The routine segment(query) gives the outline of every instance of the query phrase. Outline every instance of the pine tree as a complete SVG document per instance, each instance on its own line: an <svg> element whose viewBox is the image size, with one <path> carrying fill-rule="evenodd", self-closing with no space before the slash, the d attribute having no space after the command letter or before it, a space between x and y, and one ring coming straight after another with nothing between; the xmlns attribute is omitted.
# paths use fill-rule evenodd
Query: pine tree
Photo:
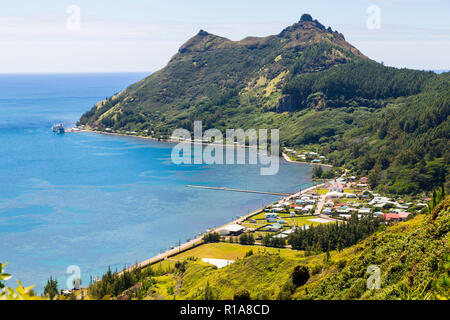
<svg viewBox="0 0 450 320"><path fill-rule="evenodd" d="M44 295L47 296L52 300L58 295L58 284L57 280L50 277L45 287L44 288Z"/></svg>

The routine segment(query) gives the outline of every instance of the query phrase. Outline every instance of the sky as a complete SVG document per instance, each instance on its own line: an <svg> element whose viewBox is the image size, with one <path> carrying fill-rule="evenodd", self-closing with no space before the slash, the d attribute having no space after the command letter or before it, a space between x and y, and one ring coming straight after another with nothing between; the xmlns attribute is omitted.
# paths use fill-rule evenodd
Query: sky
<svg viewBox="0 0 450 320"><path fill-rule="evenodd" d="M161 1L145 0L0 0L0 73L56 73L89 72L154 72L164 67L180 46L201 29L234 40L239 40L248 36L265 36L278 33L286 27L298 21L303 13L309 13L323 24L344 34L347 40L369 57L390 66L430 70L450 69L450 0L444 0L276 0L167 0Z"/></svg>

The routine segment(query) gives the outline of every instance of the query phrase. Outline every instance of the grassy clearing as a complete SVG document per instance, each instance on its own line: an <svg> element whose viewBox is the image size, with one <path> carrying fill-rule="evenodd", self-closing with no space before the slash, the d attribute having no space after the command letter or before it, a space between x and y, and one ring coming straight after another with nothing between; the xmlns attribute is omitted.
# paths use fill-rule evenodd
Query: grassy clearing
<svg viewBox="0 0 450 320"><path fill-rule="evenodd" d="M328 194L329 190L327 189L317 189L317 193L320 195L324 195Z"/></svg>
<svg viewBox="0 0 450 320"><path fill-rule="evenodd" d="M245 246L237 244L223 243L208 243L188 251L182 253L171 258L171 259L176 260L184 260L190 257L195 257L200 259L207 258L234 260L241 259L251 250L255 253L261 252L278 253L284 257L296 257L303 256L302 251L296 251L288 249L267 248L259 246Z"/></svg>

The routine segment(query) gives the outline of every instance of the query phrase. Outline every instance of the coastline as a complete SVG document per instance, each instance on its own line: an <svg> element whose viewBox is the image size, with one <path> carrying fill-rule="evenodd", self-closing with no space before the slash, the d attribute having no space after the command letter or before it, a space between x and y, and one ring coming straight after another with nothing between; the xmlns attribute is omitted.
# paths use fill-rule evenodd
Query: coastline
<svg viewBox="0 0 450 320"><path fill-rule="evenodd" d="M198 142L190 140L190 141L181 141L174 140L160 139L148 136L134 135L119 133L110 132L96 131L88 129L83 129L78 132L86 132L98 134L110 135L142 139L150 140L158 142L169 143L185 143L197 145L203 145L208 146L221 145L224 147L235 147L247 149L256 149L259 151L265 150L265 149L254 146L227 144L228 143L223 144L203 142Z"/></svg>
<svg viewBox="0 0 450 320"><path fill-rule="evenodd" d="M283 153L282 152L282 156L287 162L292 163L303 164L311 166L318 166L330 168L334 168L333 167L332 165L317 163L303 162L291 160L287 154Z"/></svg>
<svg viewBox="0 0 450 320"><path fill-rule="evenodd" d="M129 272L137 268L141 269L155 264L181 252L190 250L190 249L202 244L204 234L203 234L191 240L173 248L127 268L117 273L119 276L125 271ZM158 142L169 143L178 143L182 141L174 141L146 136L133 135L120 133L106 132L101 132L88 129L83 129L77 132L85 132L108 135L119 136L131 138L145 139ZM210 232L215 232L233 224L239 224L248 219L263 212L264 208L275 203L270 203L265 206L225 224L219 227L210 230ZM308 188L284 197L277 202L287 202L294 198L319 188L323 187L326 183L322 183ZM284 152L280 158L282 158L287 162L312 166L317 165L332 168L332 165L320 164L314 164L306 162L300 162L291 160ZM260 150L258 147L251 146L223 144L223 146L228 147L253 148ZM214 143L202 143L194 141L183 141L186 143L193 144L214 145Z"/></svg>
<svg viewBox="0 0 450 320"><path fill-rule="evenodd" d="M204 235L201 235L192 240L172 249L159 254L149 259L145 260L117 273L120 275L125 271L129 272L137 268L141 269L155 264L179 253L196 247L197 245L202 244ZM271 203L261 208L256 210L244 216L242 216L222 226L210 230L210 232L216 232L230 225L239 224L252 217L259 214L263 211L265 207L275 203ZM313 186L290 195L283 198L277 202L285 202L289 201L293 198L298 197L304 194L319 188L323 187L326 183L321 183L323 184Z"/></svg>
<svg viewBox="0 0 450 320"><path fill-rule="evenodd" d="M143 139L150 140L158 142L167 143L178 143L182 142L192 144L199 144L207 146L214 145L218 145L214 143L203 143L192 141L174 141L170 140L162 139L146 136L134 135L119 133L96 131L88 129L83 129L77 132L86 132L98 134L118 136L133 138ZM283 158L286 162L305 165L312 166L319 166L329 168L333 168L333 165L326 164L322 164L318 163L318 164L307 162L303 162L291 160L288 155L283 152L280 158ZM232 145L226 143L222 145L225 147L237 147L247 149L253 148L260 151L265 150L254 146L240 145Z"/></svg>

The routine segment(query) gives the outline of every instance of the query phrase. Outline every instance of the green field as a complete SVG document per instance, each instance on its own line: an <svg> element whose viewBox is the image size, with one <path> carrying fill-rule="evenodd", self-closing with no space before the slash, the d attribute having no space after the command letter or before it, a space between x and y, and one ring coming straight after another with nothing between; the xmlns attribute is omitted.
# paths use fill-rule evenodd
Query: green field
<svg viewBox="0 0 450 320"><path fill-rule="evenodd" d="M320 225L320 223L316 222L310 220L315 218L315 216L297 216L294 218L290 217L290 214L282 213L278 215L280 219L286 220L287 224L286 226L298 226L309 225L311 226ZM257 220L256 224L245 221L242 225L247 228L256 228L260 227L264 224L268 224L267 220L265 220L265 217L264 213L263 213L256 216L251 219L264 219L264 220Z"/></svg>
<svg viewBox="0 0 450 320"><path fill-rule="evenodd" d="M278 253L285 257L298 257L303 256L302 251L296 251L288 249L284 249L270 248L258 246L246 246L237 244L223 243L208 243L210 244L205 244L187 251L175 256L174 256L169 259L176 260L184 260L190 257L194 257L200 259L207 258L231 260L236 260L242 258L251 250L255 253L261 252Z"/></svg>

